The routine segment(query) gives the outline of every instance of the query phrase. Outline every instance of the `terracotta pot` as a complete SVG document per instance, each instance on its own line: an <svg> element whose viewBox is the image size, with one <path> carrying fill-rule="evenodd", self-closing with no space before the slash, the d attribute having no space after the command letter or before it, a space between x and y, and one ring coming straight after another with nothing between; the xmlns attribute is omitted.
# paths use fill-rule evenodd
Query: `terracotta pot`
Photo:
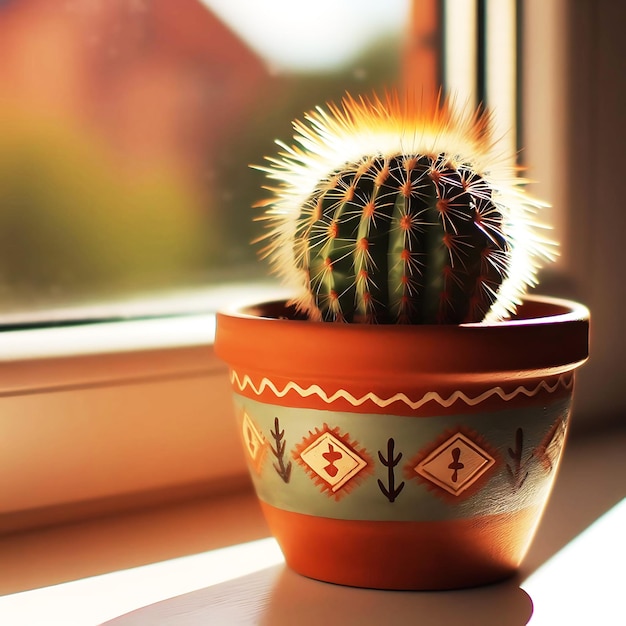
<svg viewBox="0 0 626 626"><path fill-rule="evenodd" d="M217 315L216 353L229 364L238 426L255 488L267 520L291 568L311 578L348 585L386 589L446 589L477 585L500 580L516 572L535 532L555 477L568 426L575 371L587 358L589 313L585 307L566 301L529 296L513 320L490 325L434 326L382 326L318 323L297 319L282 301Z"/></svg>

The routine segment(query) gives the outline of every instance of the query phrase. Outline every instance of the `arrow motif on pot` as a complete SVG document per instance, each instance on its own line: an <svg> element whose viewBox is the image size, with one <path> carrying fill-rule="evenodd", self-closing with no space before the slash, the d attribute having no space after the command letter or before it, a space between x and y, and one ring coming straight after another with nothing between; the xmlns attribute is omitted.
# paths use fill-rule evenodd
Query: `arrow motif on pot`
<svg viewBox="0 0 626 626"><path fill-rule="evenodd" d="M276 443L276 447L271 446L272 453L277 459L273 466L277 473L285 483L289 483L290 479L292 466L291 460L285 463L285 452L286 444L284 440L284 429L280 430L280 423L277 416L274 421L274 430L270 431L272 436Z"/></svg>
<svg viewBox="0 0 626 626"><path fill-rule="evenodd" d="M387 444L387 455L385 458L380 450L378 453L379 461L387 468L387 486L379 478L377 482L380 490L386 496L390 503L393 503L402 491L405 484L403 480L396 488L395 483L395 468L399 463L403 455L399 453L394 457L394 450L395 442L393 438L389 438Z"/></svg>
<svg viewBox="0 0 626 626"><path fill-rule="evenodd" d="M530 456L525 462L523 461L524 437L522 428L516 429L515 444L515 449L509 447L507 451L512 463L507 465L507 471L513 483L514 492L519 490L524 484L529 474L528 467L532 457Z"/></svg>

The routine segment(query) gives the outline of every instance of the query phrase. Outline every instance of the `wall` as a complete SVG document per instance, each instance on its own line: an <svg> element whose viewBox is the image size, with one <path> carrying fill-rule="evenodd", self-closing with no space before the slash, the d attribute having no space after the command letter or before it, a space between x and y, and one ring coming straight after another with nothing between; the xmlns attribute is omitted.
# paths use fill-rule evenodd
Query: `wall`
<svg viewBox="0 0 626 626"><path fill-rule="evenodd" d="M563 245L560 261L543 278L540 291L579 299L592 310L591 359L579 374L575 410L574 433L617 423L626 411L626 400L621 392L625 381L626 334L620 326L626 302L624 274L626 254L623 238L626 231L626 203L621 181L626 119L626 68L623 25L626 21L626 3L609 0L533 0L524 3L525 57L523 82L525 114L523 122L523 161L529 166L528 177L542 181L531 190L552 202L556 235Z"/></svg>

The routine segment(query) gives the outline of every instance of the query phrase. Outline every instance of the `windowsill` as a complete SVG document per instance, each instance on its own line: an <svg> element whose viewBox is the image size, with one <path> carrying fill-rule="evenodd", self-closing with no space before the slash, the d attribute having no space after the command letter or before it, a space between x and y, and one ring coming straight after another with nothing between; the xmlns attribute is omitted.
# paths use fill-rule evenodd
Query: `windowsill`
<svg viewBox="0 0 626 626"><path fill-rule="evenodd" d="M146 505L176 501L227 490L244 480L246 471L232 414L232 402L226 366L214 356L215 309L228 303L276 297L284 292L272 285L262 284L228 285L184 294L180 293L154 299L36 313L31 318L0 316L0 396L3 408L0 425L0 534L80 519Z"/></svg>
<svg viewBox="0 0 626 626"><path fill-rule="evenodd" d="M0 314L0 335L2 339L0 351L0 362L88 355L119 353L152 349L178 348L212 343L215 329L215 312L223 306L241 302L245 303L285 296L286 291L272 282L258 281L254 283L233 283L183 291L173 291L162 294L118 301L36 311L24 311Z"/></svg>
<svg viewBox="0 0 626 626"><path fill-rule="evenodd" d="M391 613L399 624L421 614L424 623L505 624L542 624L613 623L623 618L621 565L626 558L623 528L626 521L626 486L625 431L618 431L569 442L553 496L537 536L518 577L498 585L449 593L396 593L349 589L305 579L286 569L272 539L257 542L269 534L250 491L244 491L225 496L0 537L0 594L0 622L17 626L41 623L69 626L96 624L139 608L137 612L115 620L115 626L226 623L309 624L313 618L330 623L380 624ZM220 548L241 544L230 553Z"/></svg>

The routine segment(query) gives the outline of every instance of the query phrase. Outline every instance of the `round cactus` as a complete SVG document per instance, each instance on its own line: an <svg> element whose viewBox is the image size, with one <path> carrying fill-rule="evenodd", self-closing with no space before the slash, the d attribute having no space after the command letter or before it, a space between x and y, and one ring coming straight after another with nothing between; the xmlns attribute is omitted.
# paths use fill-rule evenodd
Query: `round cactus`
<svg viewBox="0 0 626 626"><path fill-rule="evenodd" d="M488 115L480 112L464 117L454 117L446 103L426 113L412 103L388 94L387 99L345 99L340 107L329 105L330 113L320 108L306 117L308 123L295 122L297 146L280 144L284 151L263 171L280 182L272 198L262 204L270 221L269 244L265 249L280 273L296 281L298 292L293 302L312 319L327 321L427 324L477 322L502 318L512 312L526 288L535 283L540 259L551 257L551 244L540 237L531 216L542 203L530 199L522 192L523 179L491 162L494 148L488 137Z"/></svg>
<svg viewBox="0 0 626 626"><path fill-rule="evenodd" d="M294 243L296 264L307 275L316 306L324 320L415 323L456 323L482 320L491 307L507 270L509 249L502 232L502 215L491 199L492 193L487 183L473 171L449 162L445 153L435 156L408 154L388 157L374 156L347 165L320 182L298 217Z"/></svg>

